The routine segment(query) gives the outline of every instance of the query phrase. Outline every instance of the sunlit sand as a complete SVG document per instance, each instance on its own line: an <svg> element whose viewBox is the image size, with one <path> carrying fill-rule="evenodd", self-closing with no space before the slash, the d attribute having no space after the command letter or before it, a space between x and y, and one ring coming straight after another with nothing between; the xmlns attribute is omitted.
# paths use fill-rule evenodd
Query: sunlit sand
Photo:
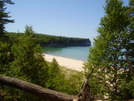
<svg viewBox="0 0 134 101"><path fill-rule="evenodd" d="M44 59L49 62L52 62L52 59L55 58L60 66L63 66L69 69L77 70L78 71L82 71L83 69L81 68L85 65L83 65L84 61L73 59L63 57L51 55L45 54L43 54Z"/></svg>

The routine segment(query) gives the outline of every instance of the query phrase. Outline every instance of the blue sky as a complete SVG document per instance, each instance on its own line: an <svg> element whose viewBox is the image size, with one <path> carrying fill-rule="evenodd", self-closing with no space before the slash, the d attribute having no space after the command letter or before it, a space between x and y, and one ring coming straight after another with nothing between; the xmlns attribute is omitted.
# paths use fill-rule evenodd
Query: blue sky
<svg viewBox="0 0 134 101"><path fill-rule="evenodd" d="M105 4L105 0L11 0L16 3L13 5L7 5L7 12L10 11L10 14L8 14L12 17L9 19L14 19L16 23L12 23L8 24L5 26L7 31L10 32L24 32L26 24L27 25L32 26L34 31L37 33L38 33L61 36L72 37L89 38L92 42L94 37L95 38L98 35L97 30L98 27L100 22L100 18L104 16L104 11L103 7ZM129 0L123 0L125 4L127 4Z"/></svg>

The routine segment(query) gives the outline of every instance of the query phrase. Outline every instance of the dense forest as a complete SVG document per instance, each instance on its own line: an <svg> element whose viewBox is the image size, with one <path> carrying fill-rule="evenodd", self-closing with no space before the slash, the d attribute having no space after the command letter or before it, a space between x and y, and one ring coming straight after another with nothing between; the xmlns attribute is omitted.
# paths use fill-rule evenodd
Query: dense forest
<svg viewBox="0 0 134 101"><path fill-rule="evenodd" d="M129 4L125 7L122 0L106 0L104 8L105 14L100 21L100 25L97 30L99 34L94 40L94 46L90 46L88 60L84 65L82 72L74 71L65 68L58 65L58 63L54 58L52 62L47 62L43 57L41 49L41 46L53 46L66 46L70 45L67 42L74 42L89 41L89 39L70 38L53 36L46 35L40 34L36 34L31 26L26 26L24 33L12 33L6 32L5 28L5 24L12 23L15 21L9 19L9 13L6 12L6 4L15 4L10 0L0 0L0 85L0 100L3 101L47 101L49 100L36 97L33 89L31 89L32 94L25 92L24 85L29 84L34 85L33 87L46 88L57 92L51 93L52 97L50 101L55 101L55 95L58 91L72 95L77 95L77 101L92 101L96 99L108 101L126 101L134 98L134 36L134 0L129 0ZM20 87L11 87L16 83L21 85L21 90L16 89ZM61 99L60 101L71 101L74 99ZM19 81L28 81L21 84ZM43 94L39 92L38 96ZM42 95L47 99L46 95ZM85 77L85 80L83 84L82 83ZM61 42L65 44L61 45ZM79 90L81 86L81 91ZM60 98L62 94L61 93Z"/></svg>
<svg viewBox="0 0 134 101"><path fill-rule="evenodd" d="M88 39L84 38L76 38L70 37L56 36L52 35L40 34L35 33L34 36L36 38L35 42L36 40L36 43L41 45L41 47L57 47L72 46L89 46L91 45L91 41L87 38ZM20 36L21 36L25 33L12 33L14 32L10 33L12 32L9 33L8 31L7 35L9 36L10 40L13 40Z"/></svg>

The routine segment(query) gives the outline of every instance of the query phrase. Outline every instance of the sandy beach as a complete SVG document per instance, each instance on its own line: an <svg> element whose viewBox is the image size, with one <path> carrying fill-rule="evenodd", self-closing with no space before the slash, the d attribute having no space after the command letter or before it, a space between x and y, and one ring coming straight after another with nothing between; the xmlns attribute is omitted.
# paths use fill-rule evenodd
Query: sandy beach
<svg viewBox="0 0 134 101"><path fill-rule="evenodd" d="M73 59L63 57L51 55L45 54L43 54L44 59L49 62L52 62L52 59L55 58L60 66L63 66L67 68L79 71L80 71L84 70L82 69L84 61Z"/></svg>

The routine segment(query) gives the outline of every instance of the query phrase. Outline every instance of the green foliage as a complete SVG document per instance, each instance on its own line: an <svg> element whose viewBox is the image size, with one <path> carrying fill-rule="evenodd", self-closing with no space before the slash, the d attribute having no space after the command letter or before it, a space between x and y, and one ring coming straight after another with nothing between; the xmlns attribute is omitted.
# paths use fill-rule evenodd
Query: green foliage
<svg viewBox="0 0 134 101"><path fill-rule="evenodd" d="M45 81L44 78L46 77L46 73L45 69L47 68L47 64L43 57L42 58L41 47L35 43L35 39L34 36L33 38L34 34L32 30L32 27L30 27L26 26L26 29L25 34L24 34L17 39L17 44L15 40L11 48L10 54L12 54L12 58L13 60L9 65L8 71L6 71L6 75L13 77L20 78L20 79L28 81L39 85L43 86L45 85ZM22 93L22 91L18 90L14 90L16 89L8 87L4 87L4 90L12 95L12 98L20 99L24 101L25 100L31 99L35 100L39 99L30 94L26 93ZM5 52L7 53L6 50ZM23 98L24 97L26 98Z"/></svg>
<svg viewBox="0 0 134 101"><path fill-rule="evenodd" d="M34 32L33 34L32 28L27 26L26 29L25 34L23 36L19 37L18 42L13 44L11 51L14 57L14 61L11 64L11 70L15 77L16 74L18 78L19 77L24 76L29 81L40 85L44 85L44 81L43 83L42 80L44 77L44 76L42 77L43 73L45 72L43 68L44 67L46 63L45 64L44 58L43 58L40 50L41 50L40 46L35 43L35 39L33 38Z"/></svg>
<svg viewBox="0 0 134 101"><path fill-rule="evenodd" d="M10 63L12 60L12 55L10 53L10 44L5 42L0 41L0 74L4 74L7 73L8 69L9 69Z"/></svg>
<svg viewBox="0 0 134 101"><path fill-rule="evenodd" d="M67 69L61 69L61 68L58 64L58 63L54 58L51 64L50 62L48 69L47 68L48 73L47 71L48 74L47 78L48 78L46 81L46 87L53 90L59 91L70 94L75 95L79 93L80 87L82 83L83 77L82 73L81 73L74 71L74 73L72 69L72 71Z"/></svg>
<svg viewBox="0 0 134 101"><path fill-rule="evenodd" d="M95 38L94 41L94 46L91 47L88 59L88 63L84 66L87 68L87 73L91 72L94 67L95 66L96 66L90 78L91 90L94 96L100 97L103 98L105 94L105 96L112 100L120 100L132 98L133 92L132 93L133 86L131 85L133 81L132 75L128 68L127 62L124 58L122 50L127 48L126 47L129 43L131 39L129 38L128 40L128 36L130 36L129 32L130 32L128 27L130 26L130 18L123 6L123 2L120 0L106 0L106 6L104 7L105 11L105 15L102 19L101 17L100 27L98 28L98 32L101 34Z"/></svg>
<svg viewBox="0 0 134 101"><path fill-rule="evenodd" d="M60 87L60 83L62 82L59 82L64 80L61 80L62 76L59 66L56 60L54 58L51 64L50 64L47 70L48 76L47 74L47 78L49 78L46 82L46 87L53 90L58 90L58 87ZM63 77L64 79L64 76Z"/></svg>
<svg viewBox="0 0 134 101"><path fill-rule="evenodd" d="M85 81L83 80L84 76L83 73L76 71L74 73L71 71L65 79L66 80L64 84L64 89L62 86L62 91L69 94L74 95L78 95L79 91L80 93L82 83ZM64 74L67 75L67 73Z"/></svg>

